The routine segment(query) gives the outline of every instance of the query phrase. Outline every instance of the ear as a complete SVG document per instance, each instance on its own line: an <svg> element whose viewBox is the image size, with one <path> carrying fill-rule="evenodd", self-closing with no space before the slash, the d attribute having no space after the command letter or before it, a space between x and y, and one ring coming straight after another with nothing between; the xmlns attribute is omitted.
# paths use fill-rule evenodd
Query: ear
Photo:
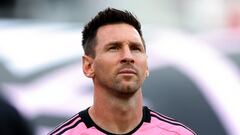
<svg viewBox="0 0 240 135"><path fill-rule="evenodd" d="M89 56L85 55L83 56L82 57L82 68L84 73L86 77L93 78L94 76L93 60L93 58Z"/></svg>
<svg viewBox="0 0 240 135"><path fill-rule="evenodd" d="M149 70L147 69L145 73L145 77L148 78L149 76Z"/></svg>
<svg viewBox="0 0 240 135"><path fill-rule="evenodd" d="M149 77L150 72L149 74L148 62L147 64L147 68L145 74L146 79L148 77ZM147 54L146 57L148 58Z"/></svg>
<svg viewBox="0 0 240 135"><path fill-rule="evenodd" d="M147 69L146 74L146 78L149 77L149 71Z"/></svg>

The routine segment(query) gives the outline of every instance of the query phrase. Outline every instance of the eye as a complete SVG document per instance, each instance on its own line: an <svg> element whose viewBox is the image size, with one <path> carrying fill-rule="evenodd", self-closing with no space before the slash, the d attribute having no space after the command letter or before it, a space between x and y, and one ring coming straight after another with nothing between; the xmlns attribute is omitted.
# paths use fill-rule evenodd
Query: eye
<svg viewBox="0 0 240 135"><path fill-rule="evenodd" d="M116 45L112 45L114 46L111 46L107 49L110 51L114 51L119 50L120 47Z"/></svg>
<svg viewBox="0 0 240 135"><path fill-rule="evenodd" d="M136 51L142 52L142 48L138 46L131 46L131 50Z"/></svg>

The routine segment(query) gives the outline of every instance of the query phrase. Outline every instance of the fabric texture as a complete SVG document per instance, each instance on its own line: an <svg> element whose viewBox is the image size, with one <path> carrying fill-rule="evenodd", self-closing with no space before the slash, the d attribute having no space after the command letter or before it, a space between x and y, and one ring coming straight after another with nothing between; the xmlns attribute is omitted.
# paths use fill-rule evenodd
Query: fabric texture
<svg viewBox="0 0 240 135"><path fill-rule="evenodd" d="M141 121L136 128L124 135L197 135L192 130L183 124L169 117L163 115L152 110L145 106L144 108L143 106L143 117ZM51 132L47 135L117 135L112 133L111 133L103 129L94 123L88 113L89 108L75 115L65 122L61 124L57 127Z"/></svg>

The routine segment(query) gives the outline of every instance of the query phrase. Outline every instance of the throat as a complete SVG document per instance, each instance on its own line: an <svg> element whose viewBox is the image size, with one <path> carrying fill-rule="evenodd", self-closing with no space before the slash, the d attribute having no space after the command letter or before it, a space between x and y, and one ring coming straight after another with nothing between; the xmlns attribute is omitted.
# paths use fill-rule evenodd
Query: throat
<svg viewBox="0 0 240 135"><path fill-rule="evenodd" d="M134 129L141 123L143 115L142 110L142 106L140 110L140 111L135 108L123 108L119 109L115 108L110 112L106 110L102 111L101 112L101 113L96 112L96 109L95 111L93 106L89 110L89 114L92 119L99 127L108 132L116 134L123 134L131 132ZM109 124L110 123L112 124Z"/></svg>

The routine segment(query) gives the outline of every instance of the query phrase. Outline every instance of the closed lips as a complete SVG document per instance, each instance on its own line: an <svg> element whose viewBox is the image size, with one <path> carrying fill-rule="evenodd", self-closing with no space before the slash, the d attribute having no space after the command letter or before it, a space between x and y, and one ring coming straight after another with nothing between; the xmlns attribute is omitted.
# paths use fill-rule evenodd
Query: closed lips
<svg viewBox="0 0 240 135"><path fill-rule="evenodd" d="M125 69L121 69L119 72L119 74L136 74L136 71L134 69L128 68L123 68Z"/></svg>

